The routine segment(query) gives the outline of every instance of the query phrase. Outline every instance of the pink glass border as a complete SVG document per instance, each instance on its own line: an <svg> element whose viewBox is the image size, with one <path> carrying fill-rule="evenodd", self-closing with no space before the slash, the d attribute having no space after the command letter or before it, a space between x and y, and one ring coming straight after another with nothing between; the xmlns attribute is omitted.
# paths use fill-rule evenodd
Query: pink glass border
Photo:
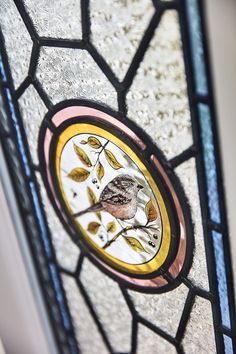
<svg viewBox="0 0 236 354"><path fill-rule="evenodd" d="M67 119L74 117L85 116L92 116L97 118L98 120L105 121L110 124L115 126L120 130L125 133L138 145L141 150L145 150L146 148L146 144L129 128L126 125L119 121L115 118L105 113L94 108L87 107L83 106L71 106L73 107L68 107L63 109L55 114L52 119L52 120L56 127L57 127Z"/></svg>
<svg viewBox="0 0 236 354"><path fill-rule="evenodd" d="M64 108L56 113L52 118L52 122L58 127L68 119L75 117L93 116L99 120L104 121L117 129L117 128L127 135L141 150L146 150L146 144L129 128L127 126L110 115L91 107L81 106L72 106ZM186 229L183 212L179 200L173 187L161 164L155 156L151 154L151 162L161 175L170 191L176 208L180 226L180 239L178 251L175 259L168 270L174 280L182 270L186 254ZM140 287L160 288L167 285L168 281L162 276L158 276L151 279L140 279L125 275L117 271L101 260L96 255L91 254L104 268L118 277L131 284ZM48 128L45 133L44 148L44 157L46 162L48 183L51 190L52 194L55 199L57 206L62 214L64 220L68 223L68 221L61 207L53 186L52 179L49 171L49 154L50 146L53 134Z"/></svg>

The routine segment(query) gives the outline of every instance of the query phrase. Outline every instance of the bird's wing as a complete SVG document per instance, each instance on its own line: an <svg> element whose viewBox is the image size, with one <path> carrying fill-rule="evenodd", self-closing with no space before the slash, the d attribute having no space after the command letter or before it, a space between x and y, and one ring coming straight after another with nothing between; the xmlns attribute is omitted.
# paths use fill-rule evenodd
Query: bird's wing
<svg viewBox="0 0 236 354"><path fill-rule="evenodd" d="M117 194L107 198L107 197L102 199L102 201L104 201L111 204L116 205L121 205L128 204L131 200L131 198L127 198L127 197L121 194Z"/></svg>
<svg viewBox="0 0 236 354"><path fill-rule="evenodd" d="M101 194L100 197L100 202L106 202L115 205L123 205L129 203L131 200L131 198L124 193L122 193L115 187L108 184L104 189Z"/></svg>

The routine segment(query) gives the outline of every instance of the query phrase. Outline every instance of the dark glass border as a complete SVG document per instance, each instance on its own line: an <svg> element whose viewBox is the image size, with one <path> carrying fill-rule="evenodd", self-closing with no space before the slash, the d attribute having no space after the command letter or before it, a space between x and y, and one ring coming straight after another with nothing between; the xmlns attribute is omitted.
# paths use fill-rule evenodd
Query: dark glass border
<svg viewBox="0 0 236 354"><path fill-rule="evenodd" d="M146 166L152 175L158 186L165 201L172 228L172 243L170 253L162 267L158 271L147 276L141 276L135 275L134 278L152 278L155 276L162 275L168 279L168 285L160 289L149 289L148 287L144 290L158 293L172 289L179 284L182 279L187 273L191 265L193 249L193 229L191 221L191 216L188 205L182 186L173 170L167 162L159 149L151 142L149 137L142 131L142 140L146 145L145 151L140 151L130 138L126 137L124 133L118 129L107 123L105 128L127 143ZM185 220L187 237L187 245L186 258L184 262L183 268L180 273L181 275L180 279L169 279L167 270L175 258L178 249L179 241L179 229L175 207L169 190L161 176L151 163L150 157L154 152L157 157L167 168L166 172L179 198ZM89 122L98 126L105 127L105 123L95 122L94 117L84 116L79 118L79 120L75 117L68 119L57 128L53 128L52 146L57 144L58 137L65 128L72 124L85 122ZM39 151L39 158L43 173L42 172L43 179L52 203L59 217L60 213L57 207L53 197L50 191L49 183L47 182L46 163L44 158L43 145L41 142L38 147ZM55 107L55 112L59 111L63 108L74 106L84 106L88 105L103 112L105 108L95 103L78 100L61 102L59 108ZM76 244L89 256L88 247L84 247L76 231L72 234L66 223L63 223L68 232ZM46 129L50 129L53 123L48 115L42 124L40 132L40 141L44 141ZM53 177L54 185L57 186L57 182L54 171L55 151L51 147L50 156L51 176ZM128 127L137 134L138 127L125 117L125 122ZM125 281L119 280L124 283L127 287L131 287L138 290L140 286L132 286ZM100 264L94 261L93 256L89 259L101 268ZM111 116L116 116L116 112L109 110ZM121 271L120 272L130 276L130 273L125 273ZM69 225L70 215L67 215ZM141 292L145 287L140 287ZM64 203L60 198L60 202L64 205ZM57 187L57 194L60 194ZM111 275L108 270L107 274ZM119 278L113 277L117 280ZM102 266L103 271L105 271Z"/></svg>

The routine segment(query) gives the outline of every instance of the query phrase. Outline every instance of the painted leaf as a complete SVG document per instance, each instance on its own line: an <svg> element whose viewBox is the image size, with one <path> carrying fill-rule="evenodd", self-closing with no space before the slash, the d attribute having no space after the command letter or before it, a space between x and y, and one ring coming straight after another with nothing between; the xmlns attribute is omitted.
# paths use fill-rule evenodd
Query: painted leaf
<svg viewBox="0 0 236 354"><path fill-rule="evenodd" d="M84 140L80 141L80 144L86 145L88 142Z"/></svg>
<svg viewBox="0 0 236 354"><path fill-rule="evenodd" d="M98 201L96 196L92 189L89 187L87 187L87 192L90 204L93 205L97 203Z"/></svg>
<svg viewBox="0 0 236 354"><path fill-rule="evenodd" d="M148 221L148 222L152 222L152 221L156 220L158 215L157 210L154 205L151 199L150 199L148 203L146 205L145 210Z"/></svg>
<svg viewBox="0 0 236 354"><path fill-rule="evenodd" d="M83 168L74 168L73 171L72 169L68 175L69 178L76 182L82 182L86 180L90 174L90 172Z"/></svg>
<svg viewBox="0 0 236 354"><path fill-rule="evenodd" d="M113 221L112 221L108 223L107 226L107 232L111 232L112 233L116 231L116 223Z"/></svg>
<svg viewBox="0 0 236 354"><path fill-rule="evenodd" d="M110 150L105 149L105 155L107 160L111 167L115 169L115 170L119 169L123 167L118 161L114 155Z"/></svg>
<svg viewBox="0 0 236 354"><path fill-rule="evenodd" d="M88 142L89 146L94 147L92 148L97 149L101 147L102 146L101 143L96 137L91 136L88 138Z"/></svg>
<svg viewBox="0 0 236 354"><path fill-rule="evenodd" d="M90 204L93 205L97 203L98 201L98 200L95 194L91 188L89 187L87 187L87 192ZM101 219L101 212L99 211L97 211L96 214L99 219L100 221Z"/></svg>
<svg viewBox="0 0 236 354"><path fill-rule="evenodd" d="M99 219L100 221L101 219L101 212L99 211L97 211L96 214Z"/></svg>
<svg viewBox="0 0 236 354"><path fill-rule="evenodd" d="M146 251L142 245L136 238L128 236L124 237L125 240L128 245L135 251L139 253L143 252L147 252Z"/></svg>
<svg viewBox="0 0 236 354"><path fill-rule="evenodd" d="M87 229L90 233L95 235L98 231L99 228L101 224L97 222L90 222Z"/></svg>
<svg viewBox="0 0 236 354"><path fill-rule="evenodd" d="M82 163L89 167L93 166L92 165L92 164L88 156L85 152L85 151L75 144L74 145L74 149L78 157Z"/></svg>
<svg viewBox="0 0 236 354"><path fill-rule="evenodd" d="M101 181L103 177L105 172L104 169L103 165L99 162L97 166L97 170L96 168L98 180L101 182Z"/></svg>

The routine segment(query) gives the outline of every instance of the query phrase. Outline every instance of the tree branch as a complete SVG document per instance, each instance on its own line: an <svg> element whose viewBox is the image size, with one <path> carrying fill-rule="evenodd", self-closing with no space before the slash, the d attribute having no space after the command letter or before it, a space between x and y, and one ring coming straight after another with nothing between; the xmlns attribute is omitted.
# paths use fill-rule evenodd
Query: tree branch
<svg viewBox="0 0 236 354"><path fill-rule="evenodd" d="M119 231L111 240L107 241L103 248L104 249L108 248L111 244L115 242L119 236L120 236L124 233L131 230L143 229L144 230L148 229L152 230L157 231L158 229L151 226L143 225L136 225L132 226L128 226Z"/></svg>
<svg viewBox="0 0 236 354"><path fill-rule="evenodd" d="M96 161L93 166L93 168L91 172L95 170L94 169L99 161L100 157L101 154L107 145L108 145L109 141L108 139L107 142L103 145L101 150L98 152L97 151L98 156Z"/></svg>

